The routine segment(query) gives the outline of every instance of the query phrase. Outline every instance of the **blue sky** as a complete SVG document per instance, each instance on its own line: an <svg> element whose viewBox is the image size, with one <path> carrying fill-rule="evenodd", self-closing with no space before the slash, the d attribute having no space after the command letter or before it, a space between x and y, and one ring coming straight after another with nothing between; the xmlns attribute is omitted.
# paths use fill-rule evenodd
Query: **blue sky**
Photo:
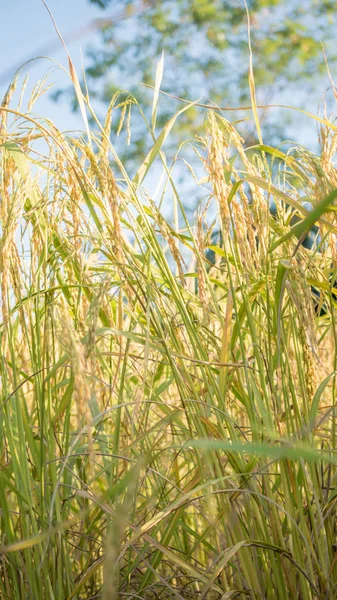
<svg viewBox="0 0 337 600"><path fill-rule="evenodd" d="M2 0L0 14L0 99L3 97L11 78L9 73L14 73L17 67L26 61L41 54L41 48L49 48L46 54L68 68L66 53L59 40L49 15L41 0ZM85 51L89 44L99 44L99 35L92 33L68 41L70 34L86 28L94 19L113 15L116 10L112 1L110 10L102 11L89 4L88 0L47 0L49 8L52 12L63 37L67 39L67 45L79 77L81 73L81 47L85 58ZM51 100L50 95L46 94L39 99L34 108L33 114L51 119L61 131L78 130L83 131L84 127L79 113L74 114L65 100L57 104ZM317 126L314 121L297 113L291 138L313 150L317 150ZM30 91L39 79L45 74L51 63L45 59L30 64L24 71L30 75L26 98L29 99ZM316 114L318 103L323 92L329 84L328 77L323 77L315 92L306 99L304 108ZM54 89L69 87L70 82L60 68L54 70L50 78L55 84ZM147 178L146 184L152 194L162 171L159 162L151 170L152 181ZM298 92L291 99L286 95L278 100L282 103L300 106L302 102L300 82ZM155 76L156 59L154 56L153 73ZM154 168L158 169L157 176L153 178ZM133 172L137 167L137 162L135 162ZM256 94L259 100L259 89ZM281 111L280 118L284 118Z"/></svg>
<svg viewBox="0 0 337 600"><path fill-rule="evenodd" d="M41 0L2 0L2 7L0 13L0 98L4 95L10 80L9 73L14 73L16 67L31 58L39 55L41 48L49 47L48 55L67 68L67 59L64 49L58 41L57 35L47 11ZM88 0L47 0L48 4L63 35L66 39L72 33L86 27L93 19L108 16L114 13L114 2L109 11L102 11L89 4ZM47 94L39 100L34 109L34 113L43 116L48 116L61 130L78 129L83 129L81 118L78 114L74 115L65 101L58 104L54 103ZM311 145L316 143L317 135L316 125L312 120L298 116L296 120L296 129L293 136L298 142ZM87 34L68 43L69 50L76 68L80 76L81 68L81 47L85 58L85 48L91 43L98 43L99 37L93 33ZM45 60L41 60L28 67L25 72L30 72L30 81L27 91L27 95L39 78L43 76L52 63ZM305 101L306 109L315 113L321 95L329 84L326 76L322 86L318 85L317 92ZM66 87L70 84L62 70L58 69L53 72L50 81L56 82L55 89ZM280 101L297 105L301 105L301 89L299 85L297 97L287 98L280 98Z"/></svg>
<svg viewBox="0 0 337 600"><path fill-rule="evenodd" d="M55 50L55 46L58 42L57 35L47 11L41 0L9 0L4 2L0 12L0 82L0 97L2 98L10 81L9 72L14 72L16 68L30 58L38 56L41 49L49 46L52 50L47 54L67 68L67 58L65 52L59 42L59 48ZM102 11L89 4L87 0L48 0L48 4L64 37L86 26L94 19L105 15ZM61 130L67 129L82 128L81 117L72 113L65 102L57 105L47 95L41 97L35 107L34 112L52 119ZM85 46L91 42L95 42L96 37L93 33L84 35L79 39L67 44L77 71L81 69L81 47L84 55ZM30 86L33 86L52 64L45 60L40 60L26 68L25 73L30 73ZM58 68L52 75L50 80L56 83L55 87L68 85L67 77Z"/></svg>

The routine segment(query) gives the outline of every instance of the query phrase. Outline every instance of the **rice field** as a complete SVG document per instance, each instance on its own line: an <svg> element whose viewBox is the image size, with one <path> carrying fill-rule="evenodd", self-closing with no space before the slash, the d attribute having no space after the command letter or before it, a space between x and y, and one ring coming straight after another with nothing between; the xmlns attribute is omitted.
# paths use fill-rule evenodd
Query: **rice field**
<svg viewBox="0 0 337 600"><path fill-rule="evenodd" d="M165 153L165 141L178 126L181 112L197 106L184 103L160 133L154 128L159 86L155 89L153 119L147 125L154 144L130 175L116 152L111 128L122 108L114 97L103 124L92 114L93 123L80 137L60 132L49 119L32 117L32 107L44 87L38 85L26 110L13 104L14 80L0 108L1 237L0 248L1 297L0 528L0 597L7 600L172 599L332 600L337 597L336 502L337 498L336 439L336 314L334 285L337 274L336 219L337 173L333 160L337 144L337 126L326 116L320 120L320 153L316 155L296 145L273 148L263 143L253 96L252 104L260 142L247 149L239 132L220 110L196 107L206 115L204 135L189 142L197 164L189 164L195 197L200 199L193 218L186 213L186 200L175 176L183 145L171 159ZM158 178L158 164L163 177L159 197L154 201L146 182ZM309 249L302 242L315 225L318 233ZM83 108L91 113L90 103L81 96ZM221 243L214 238L214 231L221 231Z"/></svg>

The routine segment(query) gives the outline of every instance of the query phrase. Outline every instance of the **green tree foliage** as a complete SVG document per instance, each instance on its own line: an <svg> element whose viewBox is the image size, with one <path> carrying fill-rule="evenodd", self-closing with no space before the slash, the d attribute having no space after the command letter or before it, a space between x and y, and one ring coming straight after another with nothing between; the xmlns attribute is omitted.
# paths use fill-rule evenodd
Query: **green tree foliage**
<svg viewBox="0 0 337 600"><path fill-rule="evenodd" d="M248 66L249 60L246 7L243 0L107 0L88 0L92 4L99 6L105 16L100 31L101 45L88 49L87 83L92 97L108 103L117 89L123 88L142 96L150 102L151 94L148 89L139 87L139 83L153 85L156 64L164 48L165 52L165 71L162 89L181 97L195 100L202 96L221 106L234 106L249 104ZM251 38L254 61L254 75L260 104L284 101L290 104L304 105L311 92L318 86L324 91L324 86L319 80L325 67L321 45L323 41L331 66L336 58L333 40L337 2L332 0L247 0L251 24ZM180 133L186 137L183 125L197 132L202 117L191 111L182 119ZM162 112L158 117L166 120L168 112L172 112L172 98L162 102ZM136 150L142 146L145 132L140 128L133 140ZM272 123L272 132L277 138L277 123Z"/></svg>

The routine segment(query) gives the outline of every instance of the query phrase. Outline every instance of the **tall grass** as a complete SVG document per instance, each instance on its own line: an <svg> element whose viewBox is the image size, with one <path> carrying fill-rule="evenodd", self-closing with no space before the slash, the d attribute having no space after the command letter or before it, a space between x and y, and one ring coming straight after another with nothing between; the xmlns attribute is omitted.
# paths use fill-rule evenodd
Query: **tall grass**
<svg viewBox="0 0 337 600"><path fill-rule="evenodd" d="M12 85L1 107L1 344L0 597L10 599L52 600L133 598L322 600L337 598L336 531L336 330L333 287L336 267L335 206L337 179L332 159L337 143L336 126L326 120L321 130L321 153L318 157L298 147L285 152L261 144L247 150L237 131L219 112L207 112L204 135L193 144L203 177L195 180L195 197L207 194L192 221L187 219L175 177L175 164L184 148L180 148L171 165L163 153L163 144L172 127L180 125L178 113L158 136L152 122L153 148L131 179L117 156L109 137L116 97L103 127L91 128L90 141L60 133L50 121L37 119L11 107ZM166 175L160 204L153 202L143 183L159 160ZM217 203L216 221L222 232L222 245L211 244L210 198ZM310 251L299 243L315 220L321 236ZM312 301L311 285L320 291L319 301L327 313L321 318ZM165 198L175 206L175 225L164 217ZM277 219L270 214L270 201L277 205ZM216 258L214 265L207 258L210 247ZM314 205L311 213L302 204L308 200Z"/></svg>

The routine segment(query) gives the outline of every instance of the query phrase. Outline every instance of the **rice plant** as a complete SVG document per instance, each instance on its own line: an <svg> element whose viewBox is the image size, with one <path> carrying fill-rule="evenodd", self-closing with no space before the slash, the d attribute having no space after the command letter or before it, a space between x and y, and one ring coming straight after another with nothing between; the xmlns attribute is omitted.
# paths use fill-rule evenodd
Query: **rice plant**
<svg viewBox="0 0 337 600"><path fill-rule="evenodd" d="M147 125L154 144L132 177L116 155L111 128L119 102L115 96L102 126L94 114L94 126L79 138L58 131L51 121L32 117L32 103L44 88L38 86L27 111L12 106L13 82L0 108L1 180L1 345L0 596L5 599L63 600L131 598L323 600L337 598L336 527L336 319L334 283L337 272L335 204L337 180L333 158L337 143L337 127L327 116L321 120L321 153L317 156L299 147L273 148L262 143L247 149L237 130L218 109L205 110L205 135L189 143L200 166L193 166L195 198L201 198L193 219L189 218L175 174L180 157L186 158L184 144L170 161L165 155L165 141L173 127L179 127L179 111L159 134L154 127L158 96L155 92L154 120ZM156 202L145 185L160 163L163 182ZM315 224L318 234L310 249L301 243ZM168 202L174 209L174 220L164 216ZM221 230L221 243L211 239L214 230Z"/></svg>

